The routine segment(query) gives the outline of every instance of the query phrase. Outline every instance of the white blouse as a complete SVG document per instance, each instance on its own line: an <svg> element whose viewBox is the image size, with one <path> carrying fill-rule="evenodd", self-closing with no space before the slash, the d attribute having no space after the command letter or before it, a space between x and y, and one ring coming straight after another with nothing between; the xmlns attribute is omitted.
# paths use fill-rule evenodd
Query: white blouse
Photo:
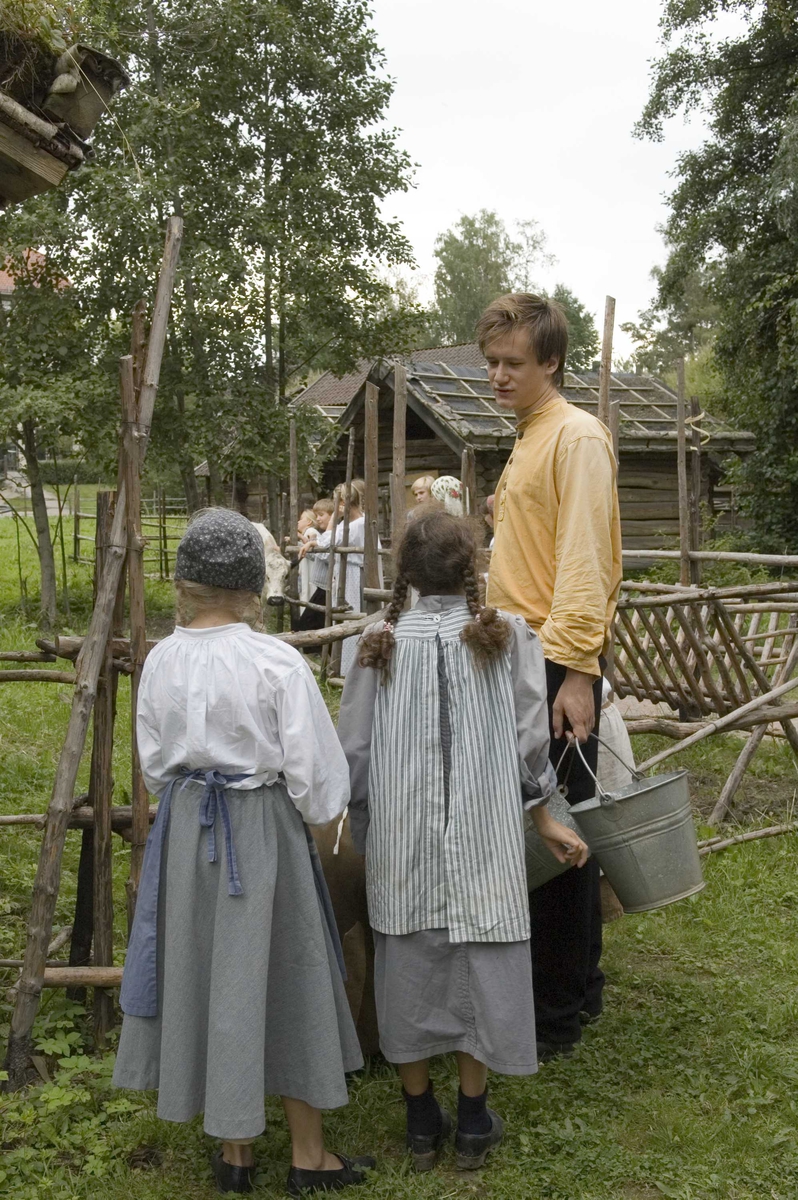
<svg viewBox="0 0 798 1200"><path fill-rule="evenodd" d="M181 768L218 770L227 775L246 772L250 777L229 787L247 789L274 783L282 773L290 797L307 824L324 824L338 816L349 802L349 770L333 724L312 673L297 650L274 637L254 632L247 624L239 623L209 628L176 628L173 634L157 644L145 660L138 697L137 736L143 777L150 792L159 795L171 778L181 775Z"/></svg>

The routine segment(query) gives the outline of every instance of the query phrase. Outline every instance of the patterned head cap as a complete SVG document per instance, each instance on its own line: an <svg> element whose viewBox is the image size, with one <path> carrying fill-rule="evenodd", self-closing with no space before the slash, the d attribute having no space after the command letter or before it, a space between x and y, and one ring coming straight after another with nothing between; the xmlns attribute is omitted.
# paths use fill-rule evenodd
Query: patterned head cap
<svg viewBox="0 0 798 1200"><path fill-rule="evenodd" d="M212 508L201 512L192 520L179 544L176 557L175 580L193 581L207 586L261 593L265 582L265 557L262 537L249 519L235 511L219 508Z"/></svg>
<svg viewBox="0 0 798 1200"><path fill-rule="evenodd" d="M442 503L449 514L458 517L463 515L462 492L461 482L453 476L440 476L434 480L431 486L431 493L434 499Z"/></svg>

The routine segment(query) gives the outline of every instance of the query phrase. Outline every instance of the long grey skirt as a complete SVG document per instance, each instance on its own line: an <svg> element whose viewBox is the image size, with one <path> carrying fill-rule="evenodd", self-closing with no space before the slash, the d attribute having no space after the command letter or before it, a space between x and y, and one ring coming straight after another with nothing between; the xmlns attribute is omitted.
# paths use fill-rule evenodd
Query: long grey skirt
<svg viewBox="0 0 798 1200"><path fill-rule="evenodd" d="M375 931L375 991L381 1051L393 1063L413 1062L439 1054L460 1051L468 1053L497 1073L512 1075L535 1074L537 1062L530 946L528 941L505 943L449 943L447 929L433 929L402 935L387 935Z"/></svg>
<svg viewBox="0 0 798 1200"><path fill-rule="evenodd" d="M158 919L158 1016L150 1018L125 1015L114 1074L115 1085L141 1090L158 1089L158 1116L182 1123L203 1112L206 1133L225 1140L257 1137L265 1128L264 1096L279 1095L300 1099L317 1108L335 1108L347 1104L346 1073L363 1063L331 937L320 910L302 819L281 784L250 790L228 789L227 796L243 896L229 896L222 824L215 823L219 862L208 863L206 831L198 822L203 786L193 782L175 791L161 872Z"/></svg>

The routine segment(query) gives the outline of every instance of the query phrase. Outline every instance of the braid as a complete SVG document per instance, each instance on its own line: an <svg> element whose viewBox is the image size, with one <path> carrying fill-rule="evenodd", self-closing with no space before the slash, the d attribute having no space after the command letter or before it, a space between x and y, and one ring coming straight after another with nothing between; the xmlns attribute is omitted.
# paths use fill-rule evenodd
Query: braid
<svg viewBox="0 0 798 1200"><path fill-rule="evenodd" d="M463 582L466 599L469 609L475 621L479 621L482 608L478 578L472 560L463 569Z"/></svg>
<svg viewBox="0 0 798 1200"><path fill-rule="evenodd" d="M395 626L404 608L410 584L406 574L400 570L394 583L393 594L385 619L381 627L376 625L364 634L360 642L359 660L360 666L371 667L381 670L383 683L387 683L390 677L390 663L395 642L394 632Z"/></svg>
<svg viewBox="0 0 798 1200"><path fill-rule="evenodd" d="M462 631L461 638L473 654L478 666L483 667L491 660L497 657L506 649L511 633L510 626L495 608L482 606L479 582L473 557L463 568L463 581L466 600L473 619Z"/></svg>

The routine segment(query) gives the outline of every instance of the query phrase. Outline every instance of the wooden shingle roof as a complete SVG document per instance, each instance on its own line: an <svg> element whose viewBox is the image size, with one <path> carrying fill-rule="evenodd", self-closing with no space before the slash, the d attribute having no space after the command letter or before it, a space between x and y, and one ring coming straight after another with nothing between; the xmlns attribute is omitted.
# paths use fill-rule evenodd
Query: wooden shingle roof
<svg viewBox="0 0 798 1200"><path fill-rule="evenodd" d="M405 360L408 372L408 403L454 450L466 446L509 451L515 438L514 418L494 402L484 359L476 343L419 351ZM675 392L656 377L616 371L611 377L610 396L619 403L619 435L621 448L628 451L675 450L677 435ZM294 403L313 403L330 419L347 429L362 406L367 378L383 387L392 388L393 364L384 360L372 363L362 362L356 372L339 380L327 373L302 393ZM708 450L746 452L754 449L754 434L736 429L711 414L703 412L697 424ZM561 392L567 400L592 413L597 413L599 371L567 372Z"/></svg>

